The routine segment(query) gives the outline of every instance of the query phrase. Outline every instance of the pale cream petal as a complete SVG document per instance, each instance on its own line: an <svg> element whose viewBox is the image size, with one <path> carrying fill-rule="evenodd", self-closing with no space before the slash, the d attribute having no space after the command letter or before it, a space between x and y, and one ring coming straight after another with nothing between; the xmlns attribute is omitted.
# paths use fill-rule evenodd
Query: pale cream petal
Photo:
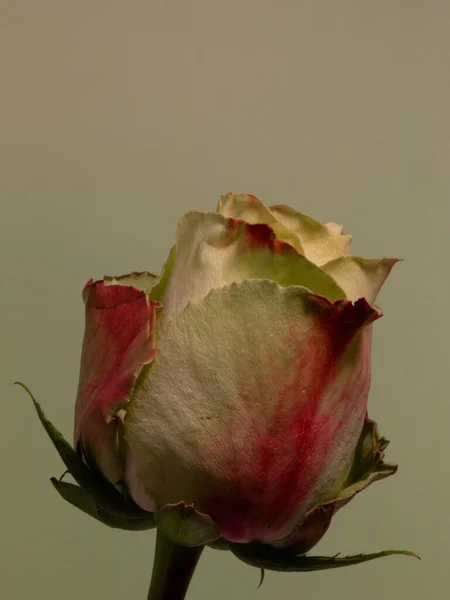
<svg viewBox="0 0 450 600"><path fill-rule="evenodd" d="M221 196L217 209L218 212L226 217L230 218L243 220L250 224L264 224L268 225L272 228L279 239L290 244L300 253L304 253L303 247L299 238L296 234L278 220L267 206L262 203L256 196L249 194L242 194L228 193Z"/></svg>
<svg viewBox="0 0 450 600"><path fill-rule="evenodd" d="M322 266L323 270L333 277L344 290L348 299L354 301L360 298L364 298L370 303L374 302L381 288L393 267L400 259L392 258L368 259L352 256L345 256L332 261Z"/></svg>
<svg viewBox="0 0 450 600"><path fill-rule="evenodd" d="M349 254L350 252L351 242L354 237L350 234L344 234L343 231L344 227L333 222L325 223L325 227L335 236L336 241L342 249L342 254Z"/></svg>
<svg viewBox="0 0 450 600"><path fill-rule="evenodd" d="M271 279L282 285L302 285L314 292L332 300L345 298L345 294L332 278L304 256L300 254L289 244L278 239L272 229L267 224L251 224L213 212L190 211L180 220L177 230L177 253L165 294L162 320L166 322L185 307L189 300L198 302L211 290L233 282L239 282L251 278Z"/></svg>
<svg viewBox="0 0 450 600"><path fill-rule="evenodd" d="M251 194L236 194L231 192L221 196L218 204L217 211L225 217L243 220L251 224L266 224L271 225L275 220L269 208L262 203L257 197Z"/></svg>
<svg viewBox="0 0 450 600"><path fill-rule="evenodd" d="M333 222L329 222L324 224L328 231L334 235L339 235L343 234L343 226Z"/></svg>
<svg viewBox="0 0 450 600"><path fill-rule="evenodd" d="M270 207L271 212L280 224L286 229L294 233L296 237L300 240L304 253L310 260L319 266L341 256L347 246L342 243L340 232L337 234L329 229L327 226L306 215L301 213L286 205L278 205Z"/></svg>

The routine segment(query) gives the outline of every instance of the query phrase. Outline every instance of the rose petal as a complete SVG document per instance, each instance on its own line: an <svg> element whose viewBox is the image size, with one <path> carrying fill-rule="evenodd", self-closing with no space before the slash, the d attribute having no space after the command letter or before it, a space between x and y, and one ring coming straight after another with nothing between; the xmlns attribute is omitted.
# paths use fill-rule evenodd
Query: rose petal
<svg viewBox="0 0 450 600"><path fill-rule="evenodd" d="M163 268L161 274L154 285L151 291L150 298L151 300L155 300L162 303L166 291L167 285L169 281L172 271L176 255L176 245L173 245L170 251Z"/></svg>
<svg viewBox="0 0 450 600"><path fill-rule="evenodd" d="M262 203L257 197L251 194L242 194L228 193L221 196L218 204L217 211L224 216L230 218L243 220L251 224L266 224L270 225L274 223L275 219L269 208Z"/></svg>
<svg viewBox="0 0 450 600"><path fill-rule="evenodd" d="M388 444L387 440L379 436L376 422L366 418L356 449L352 467L347 480L341 490L337 493L336 498L318 506L310 510L284 539L271 543L274 547L283 548L289 547L299 555L307 552L316 545L326 532L335 513L352 500L355 496L376 481L383 479L392 475L396 472L398 466L384 462L384 451Z"/></svg>
<svg viewBox="0 0 450 600"><path fill-rule="evenodd" d="M75 446L81 440L86 459L95 464L112 483L116 483L122 473L122 465L118 453L118 435L117 426L120 420L116 413L128 403L136 377L142 365L152 361L155 354L153 335L156 317L157 302L149 300L145 292L133 286L117 285L109 278L106 283L89 281L84 291L86 320L81 362L80 376L75 414ZM150 282L147 278L141 277L142 287L147 287ZM130 278L135 279L134 273Z"/></svg>
<svg viewBox="0 0 450 600"><path fill-rule="evenodd" d="M325 223L325 226L335 238L342 250L342 254L350 254L350 248L353 237L351 234L344 234L343 231L344 227L333 222Z"/></svg>
<svg viewBox="0 0 450 600"><path fill-rule="evenodd" d="M300 241L305 254L311 261L320 266L330 261L343 255L345 246L341 240L340 232L338 234L331 232L327 226L306 215L303 214L286 205L277 205L269 207L272 213L280 224L295 234Z"/></svg>
<svg viewBox="0 0 450 600"><path fill-rule="evenodd" d="M105 286L118 285L129 287L133 287L146 293L146 294L150 293L158 279L158 276L148 272L131 272L133 273L117 276L104 276L103 283Z"/></svg>
<svg viewBox="0 0 450 600"><path fill-rule="evenodd" d="M355 304L345 301L332 303L300 287L282 287L269 280L250 280L214 290L198 304L190 304L172 320L158 340L158 356L145 380L134 397L126 418L126 438L147 494L154 499L157 506L182 501L211 516L225 538L233 541L276 540L286 535L286 526L292 527L292 520L338 492L347 476L365 415L370 378L371 327L364 327L381 315L363 300Z"/></svg>
<svg viewBox="0 0 450 600"><path fill-rule="evenodd" d="M302 245L299 237L274 216L270 208L263 204L256 196L249 194L241 194L229 193L221 196L217 209L218 212L226 217L236 219L243 220L250 224L264 224L268 225L272 228L279 239L290 244L300 253L304 253Z"/></svg>
<svg viewBox="0 0 450 600"><path fill-rule="evenodd" d="M374 302L381 288L393 267L400 260L395 258L369 259L353 256L344 256L336 259L322 266L322 269L330 275L345 291L347 299L354 301L360 298L365 298L370 303Z"/></svg>
<svg viewBox="0 0 450 600"><path fill-rule="evenodd" d="M224 217L220 214L191 211L180 220L177 230L177 254L165 294L163 318L165 322L184 309L189 301L198 302L211 290L233 282L239 282L252 278L271 279L282 285L303 285L314 292L332 300L345 298L345 294L333 279L287 243L279 240L269 226L264 224L249 224L243 221Z"/></svg>

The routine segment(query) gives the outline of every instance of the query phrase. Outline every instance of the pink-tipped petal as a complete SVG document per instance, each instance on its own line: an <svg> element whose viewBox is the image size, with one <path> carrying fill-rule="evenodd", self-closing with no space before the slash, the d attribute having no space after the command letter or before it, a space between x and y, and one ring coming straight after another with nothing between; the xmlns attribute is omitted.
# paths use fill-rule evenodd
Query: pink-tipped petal
<svg viewBox="0 0 450 600"><path fill-rule="evenodd" d="M94 462L108 479L115 484L122 474L123 466L118 451L119 440L117 427L121 420L118 411L127 405L137 376L143 364L151 362L155 355L153 336L158 302L150 301L145 291L133 286L113 284L109 278L106 285L103 281L89 281L83 292L86 319L81 362L80 375L75 415L75 429L74 436L75 444L81 443L87 459Z"/></svg>
<svg viewBox="0 0 450 600"><path fill-rule="evenodd" d="M221 536L231 541L276 540L285 536L312 507L335 496L346 479L365 416L370 378L371 323L381 315L364 300L354 304L344 300L333 303L301 287L283 287L269 280L248 280L240 284L232 284L213 291L197 304L190 304L172 320L158 339L158 356L132 403L126 420L126 438L147 494L155 500L157 506L183 501L210 515L219 528Z"/></svg>
<svg viewBox="0 0 450 600"><path fill-rule="evenodd" d="M384 450L389 442L384 438L380 437L376 423L366 417L353 459L353 463L346 481L334 498L311 509L300 521L285 538L270 543L273 546L279 548L290 548L298 554L304 554L314 547L327 531L333 516L343 507L351 501L354 497L373 483L393 475L397 469L396 465L384 462Z"/></svg>

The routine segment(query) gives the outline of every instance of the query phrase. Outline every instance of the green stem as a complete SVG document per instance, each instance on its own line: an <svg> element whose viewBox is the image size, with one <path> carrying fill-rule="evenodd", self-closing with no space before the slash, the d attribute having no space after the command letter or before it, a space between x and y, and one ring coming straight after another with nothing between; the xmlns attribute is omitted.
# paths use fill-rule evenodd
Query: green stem
<svg viewBox="0 0 450 600"><path fill-rule="evenodd" d="M200 546L192 548L177 545L164 536L158 529L157 533L154 562L152 576L149 590L147 600L184 600L190 582L198 561L203 550L204 546Z"/></svg>

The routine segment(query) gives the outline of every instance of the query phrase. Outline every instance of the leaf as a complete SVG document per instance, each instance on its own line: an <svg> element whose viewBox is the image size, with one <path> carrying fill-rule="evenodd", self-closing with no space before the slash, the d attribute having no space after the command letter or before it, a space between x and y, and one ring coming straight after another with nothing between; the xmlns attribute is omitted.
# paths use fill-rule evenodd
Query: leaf
<svg viewBox="0 0 450 600"><path fill-rule="evenodd" d="M141 509L135 504L128 501L126 502L120 493L112 484L99 474L92 471L86 466L69 443L65 440L63 436L46 417L40 405L36 400L27 386L19 381L14 383L20 385L28 394L32 400L39 418L46 431L68 470L77 482L90 496L93 502L102 507L112 514L124 517L137 517L148 518L149 513Z"/></svg>

